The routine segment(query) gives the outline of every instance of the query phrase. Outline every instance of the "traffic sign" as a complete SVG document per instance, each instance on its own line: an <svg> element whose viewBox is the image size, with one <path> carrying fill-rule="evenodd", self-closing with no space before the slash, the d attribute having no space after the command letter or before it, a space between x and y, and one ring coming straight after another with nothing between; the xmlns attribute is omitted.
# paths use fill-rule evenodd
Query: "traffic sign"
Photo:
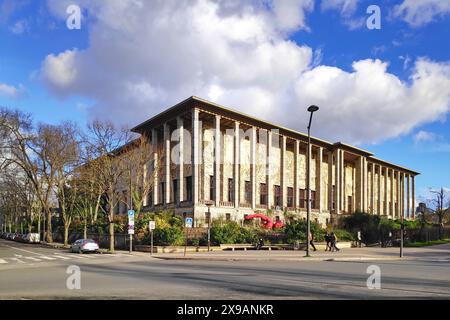
<svg viewBox="0 0 450 320"><path fill-rule="evenodd" d="M152 231L156 228L156 224L155 221L149 221L149 230Z"/></svg>
<svg viewBox="0 0 450 320"><path fill-rule="evenodd" d="M192 228L193 224L193 219L189 217L188 216L185 220L185 227L188 228Z"/></svg>

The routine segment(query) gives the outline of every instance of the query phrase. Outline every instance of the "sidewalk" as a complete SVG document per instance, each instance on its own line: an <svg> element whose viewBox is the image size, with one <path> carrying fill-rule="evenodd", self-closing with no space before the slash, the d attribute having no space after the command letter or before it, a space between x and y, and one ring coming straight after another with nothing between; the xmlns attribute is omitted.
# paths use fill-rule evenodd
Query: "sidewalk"
<svg viewBox="0 0 450 320"><path fill-rule="evenodd" d="M399 248L380 248L376 247L362 248L343 248L339 252L311 251L309 258L305 257L305 251L289 251L285 250L279 251L224 251L216 252L218 251L199 253L187 253L186 255L178 253L157 253L152 256L155 258L169 260L193 260L216 261L361 261L384 260L418 260L450 262L450 244L432 246L419 248L404 248L403 252L404 258L399 258Z"/></svg>

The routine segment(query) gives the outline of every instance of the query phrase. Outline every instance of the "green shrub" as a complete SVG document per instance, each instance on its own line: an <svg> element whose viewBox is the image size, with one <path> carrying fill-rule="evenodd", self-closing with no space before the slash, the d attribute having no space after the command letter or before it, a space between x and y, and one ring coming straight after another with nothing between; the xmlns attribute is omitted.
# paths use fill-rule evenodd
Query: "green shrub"
<svg viewBox="0 0 450 320"><path fill-rule="evenodd" d="M221 222L214 221L211 228L211 238L212 242L218 245L223 244L233 244L241 237L240 232L241 234L241 228L238 223L234 221L230 221L223 224L219 223Z"/></svg>
<svg viewBox="0 0 450 320"><path fill-rule="evenodd" d="M367 213L361 212L356 212L350 216L344 218L343 223L345 230L355 235L359 231L361 231L361 236L362 242L366 244L370 244L378 242L380 233L379 231L380 217L376 215L372 215Z"/></svg>
<svg viewBox="0 0 450 320"><path fill-rule="evenodd" d="M333 230L333 231L336 236L339 242L340 241L352 241L355 239L353 235L345 230L337 229L338 230Z"/></svg>
<svg viewBox="0 0 450 320"><path fill-rule="evenodd" d="M285 226L284 230L286 237L288 243L293 243L298 240L303 241L307 241L307 222L304 220L292 220L294 221L287 222ZM324 241L324 237L325 231L321 228L319 224L315 222L310 222L310 228L311 232L314 236L315 241L320 242Z"/></svg>
<svg viewBox="0 0 450 320"><path fill-rule="evenodd" d="M166 227L159 228L157 227L154 231L154 240L156 244L165 245L171 245L175 246L178 245L182 245L184 242L184 234L181 228L177 226L164 226ZM147 235L145 242L149 244L149 238Z"/></svg>

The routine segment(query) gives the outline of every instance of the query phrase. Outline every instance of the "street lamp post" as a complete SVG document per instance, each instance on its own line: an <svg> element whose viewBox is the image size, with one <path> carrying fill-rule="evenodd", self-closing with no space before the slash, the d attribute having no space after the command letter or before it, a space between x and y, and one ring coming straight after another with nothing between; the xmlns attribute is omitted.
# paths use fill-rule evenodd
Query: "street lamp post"
<svg viewBox="0 0 450 320"><path fill-rule="evenodd" d="M308 132L308 136L307 159L307 186L306 184L307 190L307 240L306 253L306 257L310 257L310 224L311 204L311 200L310 177L310 171L311 145L310 132L313 114L315 112L319 110L319 107L315 106L316 105L312 105L307 109L309 113L310 111L310 117L308 127L307 126Z"/></svg>
<svg viewBox="0 0 450 320"><path fill-rule="evenodd" d="M211 218L210 207L212 206L212 202L207 202L206 204L208 208L208 231L207 235L208 247L208 252L210 252L210 232L211 222Z"/></svg>

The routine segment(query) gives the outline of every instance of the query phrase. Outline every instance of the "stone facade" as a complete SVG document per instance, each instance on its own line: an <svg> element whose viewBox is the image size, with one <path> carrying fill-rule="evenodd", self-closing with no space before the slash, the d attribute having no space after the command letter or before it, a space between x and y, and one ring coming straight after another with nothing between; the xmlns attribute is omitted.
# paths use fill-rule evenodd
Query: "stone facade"
<svg viewBox="0 0 450 320"><path fill-rule="evenodd" d="M286 214L306 217L306 202L307 135L262 121L196 97L192 97L134 128L133 131L148 135L152 142L155 161L162 158L163 165L150 164L147 170L151 173L156 167L159 172L153 178L152 203L147 203L146 209L153 210L166 207L175 209L175 213L193 217L197 225L204 225L208 209L206 203L211 203L211 216L243 222L244 215L261 212L283 220ZM392 218L399 217L403 212L404 218L414 218L414 178L419 173L375 158L370 152L341 143L332 143L311 137L310 181L311 193L311 219L324 225L343 215L350 214L358 210ZM173 186L178 186L179 190L174 191Z"/></svg>

